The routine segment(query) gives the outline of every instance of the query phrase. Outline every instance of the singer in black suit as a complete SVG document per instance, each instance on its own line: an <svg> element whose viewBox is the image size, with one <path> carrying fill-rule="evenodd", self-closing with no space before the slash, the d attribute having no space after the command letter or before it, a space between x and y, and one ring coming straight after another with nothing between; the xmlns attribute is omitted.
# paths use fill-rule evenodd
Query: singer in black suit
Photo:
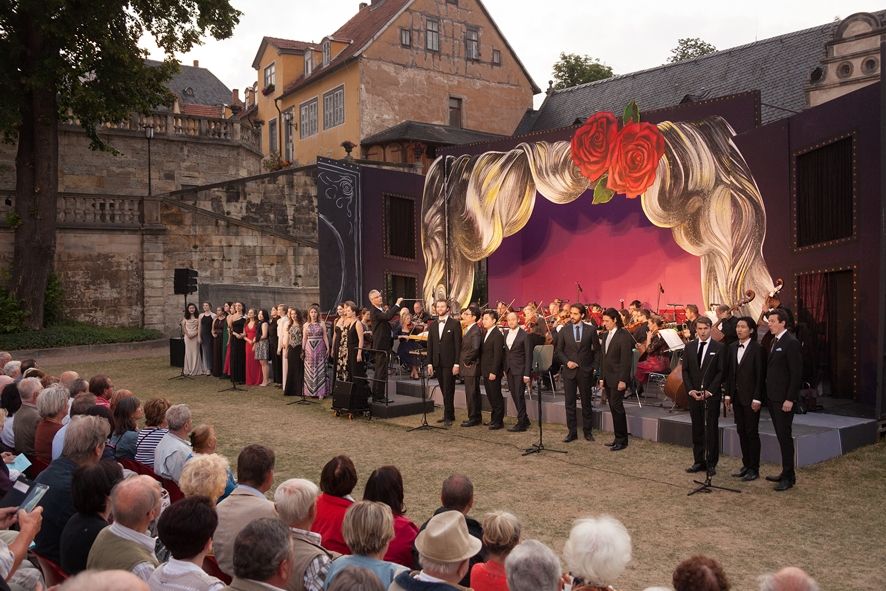
<svg viewBox="0 0 886 591"><path fill-rule="evenodd" d="M599 385L603 388L608 399L613 421L614 441L608 445L613 452L625 449L628 444L628 430L626 414L624 407L624 397L631 378L631 370L634 340L623 325L619 312L613 308L608 308L603 312L602 323L607 332L601 338L601 352L599 366L601 379Z"/></svg>
<svg viewBox="0 0 886 591"><path fill-rule="evenodd" d="M764 358L761 346L755 339L757 324L751 317L742 317L737 319L736 326L738 341L727 346L725 361L725 405L734 409L734 418L742 452L742 469L732 475L746 481L756 480L759 476L760 453L761 445L758 427L763 396L764 372Z"/></svg>
<svg viewBox="0 0 886 591"><path fill-rule="evenodd" d="M475 306L470 306L462 311L462 322L465 327L460 354L460 374L464 380L466 404L469 418L461 423L461 427L470 427L482 424L481 409L481 399L479 387L480 373L480 359L482 340L481 328L477 323L480 310Z"/></svg>
<svg viewBox="0 0 886 591"><path fill-rule="evenodd" d="M371 305L370 311L372 326L372 347L378 351L374 353L374 379L372 389L372 396L374 401L385 401L389 359L389 353L392 348L392 333L390 320L399 314L402 298L398 298L395 304L386 311L382 308L383 300L381 292L377 290L371 290L368 295Z"/></svg>
<svg viewBox="0 0 886 591"><path fill-rule="evenodd" d="M438 421L448 427L455 419L454 403L455 377L460 371L459 360L462 338L462 331L460 322L449 315L449 306L447 300L438 300L435 304L435 311L437 315L437 320L430 323L428 330L428 358L427 373L430 378L436 373L442 394L444 410L443 418Z"/></svg>
<svg viewBox="0 0 886 591"><path fill-rule="evenodd" d="M787 331L788 314L781 309L777 308L770 312L768 320L770 333L774 336L767 358L766 366L765 389L770 413L781 451L782 461L782 472L777 476L767 476L766 479L778 483L775 487L775 491L784 491L794 486L796 482L794 463L794 444L792 436L793 405L798 400L802 374L802 354L800 342Z"/></svg>
<svg viewBox="0 0 886 591"><path fill-rule="evenodd" d="M530 380L533 351L529 335L519 325L516 312L511 312L506 315L509 329L505 341L505 364L507 372L510 396L514 402L517 413L517 423L507 430L514 432L526 431L531 424L528 418L525 399L525 389Z"/></svg>
<svg viewBox="0 0 886 591"><path fill-rule="evenodd" d="M555 357L561 363L560 373L564 383L566 412L568 432L563 443L568 443L577 439L576 394L580 392L581 400L584 438L589 441L593 441L592 427L593 423L593 413L591 401L591 390L595 365L595 357L599 349L599 342L595 327L585 324L586 308L581 304L573 304L570 308L571 324L564 325L555 340Z"/></svg>
<svg viewBox="0 0 886 591"><path fill-rule="evenodd" d="M712 323L708 317L701 316L697 319L696 328L697 338L689 343L684 350L683 365L683 379L689 398L689 408L692 424L692 436L694 463L686 471L691 473L705 471L710 475L716 474L716 467L719 457L719 430L718 419L721 400L721 385L723 377L723 360L725 348L723 344L712 339L710 335Z"/></svg>
<svg viewBox="0 0 886 591"><path fill-rule="evenodd" d="M504 425L503 419L505 412L504 402L502 394L502 382L504 375L504 337L498 326L498 313L494 310L488 309L483 312L482 321L484 331L481 348L480 361L480 369L484 382L484 387L491 409L490 430L502 429Z"/></svg>

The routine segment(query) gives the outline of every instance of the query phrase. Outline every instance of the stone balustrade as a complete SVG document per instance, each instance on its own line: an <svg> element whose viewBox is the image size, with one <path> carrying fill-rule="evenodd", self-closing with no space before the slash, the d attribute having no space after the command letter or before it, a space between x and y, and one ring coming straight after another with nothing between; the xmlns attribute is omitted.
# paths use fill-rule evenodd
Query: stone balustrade
<svg viewBox="0 0 886 591"><path fill-rule="evenodd" d="M142 216L142 198L138 197L73 194L60 194L58 200L57 223L59 227L89 228L94 227L113 229L132 229L140 227ZM0 197L0 226L11 223L15 197L14 193L9 192Z"/></svg>

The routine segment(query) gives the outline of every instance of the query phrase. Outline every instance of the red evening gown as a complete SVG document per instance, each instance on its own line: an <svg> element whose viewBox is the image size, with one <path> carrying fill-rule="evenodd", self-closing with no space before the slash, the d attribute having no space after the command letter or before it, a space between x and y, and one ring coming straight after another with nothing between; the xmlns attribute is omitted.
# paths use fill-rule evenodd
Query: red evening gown
<svg viewBox="0 0 886 591"><path fill-rule="evenodd" d="M246 370L246 385L260 385L263 381L263 376L260 363L255 358L253 346L249 341L256 338L258 323L255 323L251 328L248 322L244 328L245 335L248 340L245 341Z"/></svg>

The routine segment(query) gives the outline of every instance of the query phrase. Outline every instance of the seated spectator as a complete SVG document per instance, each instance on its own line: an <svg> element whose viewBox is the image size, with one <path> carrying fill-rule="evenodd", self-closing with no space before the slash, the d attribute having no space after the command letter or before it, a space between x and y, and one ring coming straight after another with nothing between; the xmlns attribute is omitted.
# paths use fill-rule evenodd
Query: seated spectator
<svg viewBox="0 0 886 591"><path fill-rule="evenodd" d="M76 398L79 394L89 393L89 383L85 379L79 378L74 380L71 384L69 388L69 392L71 399Z"/></svg>
<svg viewBox="0 0 886 591"><path fill-rule="evenodd" d="M337 575L334 582L328 587L328 591L386 591L386 587L381 583L372 571L359 567L351 566L341 570Z"/></svg>
<svg viewBox="0 0 886 591"><path fill-rule="evenodd" d="M68 426L62 456L37 476L36 481L49 487L39 504L44 508L42 528L36 538L35 552L57 563L60 562L59 544L62 532L69 519L75 512L72 497L72 482L73 474L77 467L95 465L101 458L109 432L107 422L97 417L81 416L72 419Z"/></svg>
<svg viewBox="0 0 886 591"><path fill-rule="evenodd" d="M130 572L147 582L159 564L154 553L155 540L146 533L151 522L159 516L161 511L161 486L155 479L144 475L137 475L122 481L115 486L110 497L113 519L113 523L98 534L88 555L87 568L91 570L125 570Z"/></svg>
<svg viewBox="0 0 886 591"><path fill-rule="evenodd" d="M518 519L512 514L501 511L489 513L484 517L482 541L486 552L487 562L474 564L470 575L471 587L475 591L508 591L507 579L505 569L505 560L509 554L520 541L521 525Z"/></svg>
<svg viewBox="0 0 886 591"><path fill-rule="evenodd" d="M612 517L604 516L580 519L575 522L563 549L563 556L569 572L573 579L573 589L590 591L599 588L606 588L614 585L631 559L632 548L630 535L621 523Z"/></svg>
<svg viewBox="0 0 886 591"><path fill-rule="evenodd" d="M69 418L81 415L86 415L89 409L95 406L95 396L87 392L79 394L71 401L69 413ZM70 420L57 431L53 438L52 445L52 461L56 460L61 456L64 444L64 440Z"/></svg>
<svg viewBox="0 0 886 591"><path fill-rule="evenodd" d="M111 508L109 500L112 488L123 479L123 470L116 462L105 460L95 465L79 467L74 471L71 492L74 507L77 511L68 521L63 528L60 541L60 565L67 574L73 575L85 570L89 552L99 532L110 524Z"/></svg>
<svg viewBox="0 0 886 591"><path fill-rule="evenodd" d="M166 419L169 431L162 438L155 449L153 470L158 475L172 480L177 483L184 465L192 455L192 451L188 437L192 427L190 408L184 404L177 404L170 407L166 412Z"/></svg>
<svg viewBox="0 0 886 591"><path fill-rule="evenodd" d="M431 518L423 531L418 534L415 543L422 571L406 572L399 573L389 587L390 591L440 591L460 588L458 584L467 574L470 566L470 558L478 553L482 545L481 541L469 534L465 519L461 512L453 511L446 511Z"/></svg>
<svg viewBox="0 0 886 591"><path fill-rule="evenodd" d="M728 591L731 586L720 564L714 559L701 555L696 555L685 560L678 565L673 574L672 583L676 591Z"/></svg>
<svg viewBox="0 0 886 591"><path fill-rule="evenodd" d="M38 398L37 407L41 420L36 427L34 443L35 457L47 464L52 461L52 445L54 437L63 425L63 419L67 416L69 399L68 392L62 385L44 389Z"/></svg>
<svg viewBox="0 0 886 591"><path fill-rule="evenodd" d="M108 407L96 404L87 409L86 416L93 416L98 417L107 422L109 429L109 433L114 433L114 423L113 418ZM106 441L106 445L103 451L102 459L114 460L114 450L108 446Z"/></svg>
<svg viewBox="0 0 886 591"><path fill-rule="evenodd" d="M397 575L404 570L402 566L383 559L395 535L394 516L389 506L385 503L365 500L353 503L347 511L343 523L343 535L351 551L351 555L340 557L331 563L325 585L327 590L342 569L351 566L365 568L372 571L386 589Z"/></svg>
<svg viewBox="0 0 886 591"><path fill-rule="evenodd" d="M280 484L275 491L274 498L276 509L279 517L290 529L295 559L288 589L304 589L308 591L318 591L323 589L330 563L336 555L323 548L319 534L309 531L316 516L316 500L319 494L319 488L313 482L303 479L289 479Z"/></svg>
<svg viewBox="0 0 886 591"><path fill-rule="evenodd" d="M35 359L31 358L21 360L20 370L22 378L27 377L26 375L27 371L33 368L37 368L37 363Z"/></svg>
<svg viewBox="0 0 886 591"><path fill-rule="evenodd" d="M21 376L22 372L21 367L21 361L12 360L3 365L3 374L13 378L13 380L18 380Z"/></svg>
<svg viewBox="0 0 886 591"><path fill-rule="evenodd" d="M110 409L110 399L113 395L113 385L109 377L101 373L90 378L89 383L89 391L96 396L96 404L106 407Z"/></svg>
<svg viewBox="0 0 886 591"><path fill-rule="evenodd" d="M394 519L394 537L383 559L411 568L414 564L412 551L415 538L418 532L418 527L405 515L404 490L401 472L394 466L382 466L372 472L365 486L363 500L375 501L387 504L393 513Z"/></svg>
<svg viewBox="0 0 886 591"><path fill-rule="evenodd" d="M162 591L170 589L186 589L194 591L217 591L224 588L224 583L203 571L202 567L203 561L212 548L212 536L218 524L218 518L214 509L214 503L207 497L196 496L183 499L169 506L161 515L158 522L158 534L161 541L171 554L171 558L156 569L149 580L149 585L152 591Z"/></svg>
<svg viewBox="0 0 886 591"><path fill-rule="evenodd" d="M41 528L42 520L42 508L38 507L29 513L14 507L0 508L0 530L5 530L0 541L0 580L6 581L14 589L28 589L43 588L43 574L27 560L28 548ZM18 532L10 531L11 526L18 522Z"/></svg>
<svg viewBox="0 0 886 591"><path fill-rule="evenodd" d="M80 379L79 374L75 371L70 370L66 370L61 373L59 377L60 382L68 391L71 398L75 397L72 392L74 382Z"/></svg>
<svg viewBox="0 0 886 591"><path fill-rule="evenodd" d="M59 591L149 591L148 584L131 573L123 570L115 570L113 571L85 571L67 580L59 587Z"/></svg>
<svg viewBox="0 0 886 591"><path fill-rule="evenodd" d="M179 487L186 497L197 496L204 496L210 498L213 508L222 499L226 486L230 467L228 460L217 454L200 454L189 460L185 465L179 480Z"/></svg>
<svg viewBox="0 0 886 591"><path fill-rule="evenodd" d="M322 469L319 486L322 492L317 501L317 516L311 530L321 535L323 547L334 552L346 555L351 553L342 535L341 527L346 511L354 501L351 494L357 482L357 472L352 460L347 456L339 455L328 462Z"/></svg>
<svg viewBox="0 0 886 591"><path fill-rule="evenodd" d="M157 446L167 432L166 413L171 405L169 401L163 398L156 398L148 401L144 404L145 422L145 427L138 432L137 439L137 451L135 460L140 463L153 469L155 452Z"/></svg>
<svg viewBox="0 0 886 591"><path fill-rule="evenodd" d="M108 445L114 450L115 459L130 459L134 461L137 449L138 422L144 415L140 401L137 397L132 396L119 400L113 412L114 420L114 429Z"/></svg>
<svg viewBox="0 0 886 591"><path fill-rule="evenodd" d="M114 390L111 396L109 401L110 403L109 408L114 415L117 406L119 402L127 398L134 397L134 393L127 389L121 389L117 390Z"/></svg>
<svg viewBox="0 0 886 591"><path fill-rule="evenodd" d="M0 352L0 367L4 366L11 361L12 361L12 356L9 352L5 351L1 351L3 352Z"/></svg>
<svg viewBox="0 0 886 591"><path fill-rule="evenodd" d="M775 573L764 575L760 577L760 591L819 591L819 586L816 581L801 569L796 567L787 567Z"/></svg>
<svg viewBox="0 0 886 591"><path fill-rule="evenodd" d="M249 523L237 535L232 549L234 578L228 589L232 591L250 591L262 589L285 589L293 567L293 552L288 528L278 518L258 518Z"/></svg>
<svg viewBox="0 0 886 591"><path fill-rule="evenodd" d="M556 554L544 544L536 540L530 539L522 542L513 549L505 561L505 567L509 591L559 591L561 587L561 575L560 562Z"/></svg>
<svg viewBox="0 0 886 591"><path fill-rule="evenodd" d="M217 449L217 439L215 431L211 425L201 424L194 428L189 437L194 455L205 454L215 454ZM228 466L227 475L227 481L222 495L219 501L226 497L233 491L237 484L232 471Z"/></svg>
<svg viewBox="0 0 886 591"><path fill-rule="evenodd" d="M235 575L234 562L235 555L239 553L234 551L235 541L242 529L253 520L265 517L277 519L277 514L273 503L264 496L273 483L274 476L275 456L273 450L261 445L254 444L245 447L239 454L237 462L237 472L238 486L227 499L218 504L217 509L219 523L213 539L213 545L218 564L222 571L230 576Z"/></svg>
<svg viewBox="0 0 886 591"><path fill-rule="evenodd" d="M42 384L38 378L24 378L18 384L18 390L21 401L21 406L15 414L14 421L14 436L16 453L24 453L33 456L34 452L34 441L37 425L40 420L40 415L36 405L37 399L42 389Z"/></svg>
<svg viewBox="0 0 886 591"><path fill-rule="evenodd" d="M14 381L6 384L0 392L0 407L6 411L6 418L4 422L2 432L0 432L0 443L2 443L4 451L15 451L14 428L14 416L21 406L21 398L18 392L18 384ZM13 379L3 375L8 379Z"/></svg>

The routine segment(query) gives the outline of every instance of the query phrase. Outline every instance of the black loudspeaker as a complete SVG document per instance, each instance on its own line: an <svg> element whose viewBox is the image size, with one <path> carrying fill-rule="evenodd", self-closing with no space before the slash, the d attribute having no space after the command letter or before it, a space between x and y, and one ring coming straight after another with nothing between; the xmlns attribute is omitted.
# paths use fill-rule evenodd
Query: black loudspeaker
<svg viewBox="0 0 886 591"><path fill-rule="evenodd" d="M359 383L340 381L336 381L333 393L333 400L332 409L338 411L357 412L369 409L368 397L368 388Z"/></svg>
<svg viewBox="0 0 886 591"><path fill-rule="evenodd" d="M182 368L184 365L184 357L185 353L184 340L181 338L169 338L169 344L170 366Z"/></svg>
<svg viewBox="0 0 886 591"><path fill-rule="evenodd" d="M179 295L188 295L197 291L197 281L198 273L196 270L185 268L176 268L174 271L174 294Z"/></svg>

